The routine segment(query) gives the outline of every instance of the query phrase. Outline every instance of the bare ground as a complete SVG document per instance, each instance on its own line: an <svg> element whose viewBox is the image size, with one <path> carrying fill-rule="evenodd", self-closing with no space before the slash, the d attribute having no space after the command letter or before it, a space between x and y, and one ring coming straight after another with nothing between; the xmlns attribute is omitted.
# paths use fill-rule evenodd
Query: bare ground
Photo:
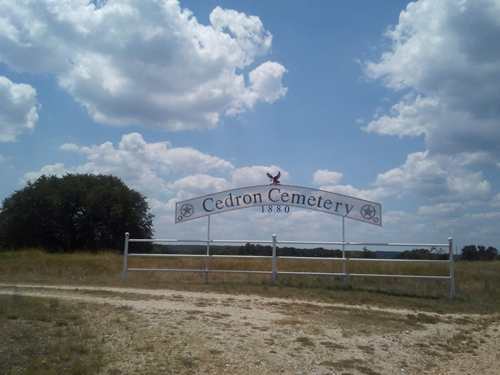
<svg viewBox="0 0 500 375"><path fill-rule="evenodd" d="M375 308L370 306L321 303L299 300L211 293L104 287L88 287L18 284L0 284L0 294L6 294L56 298L69 303L82 305L81 314L89 323L97 338L95 344L102 347L106 359L102 374L202 374L429 374L498 374L500 366L500 315L440 314L412 310Z"/></svg>

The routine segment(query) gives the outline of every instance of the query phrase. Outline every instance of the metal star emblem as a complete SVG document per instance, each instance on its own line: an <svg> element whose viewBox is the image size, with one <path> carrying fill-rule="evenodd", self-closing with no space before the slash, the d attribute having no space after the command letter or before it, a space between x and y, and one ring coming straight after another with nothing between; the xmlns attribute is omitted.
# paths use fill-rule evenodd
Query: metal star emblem
<svg viewBox="0 0 500 375"><path fill-rule="evenodd" d="M194 211L194 207L190 204L183 204L180 210L182 217L188 217L192 215Z"/></svg>
<svg viewBox="0 0 500 375"><path fill-rule="evenodd" d="M374 218L376 214L376 210L372 205L368 204L367 204L363 206L362 205L360 212L362 217L365 219L369 220Z"/></svg>

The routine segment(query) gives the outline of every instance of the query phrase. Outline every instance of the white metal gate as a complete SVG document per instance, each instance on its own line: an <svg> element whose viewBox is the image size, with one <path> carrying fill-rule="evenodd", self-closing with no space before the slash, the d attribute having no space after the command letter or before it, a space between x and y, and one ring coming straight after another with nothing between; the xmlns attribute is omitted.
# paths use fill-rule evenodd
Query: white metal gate
<svg viewBox="0 0 500 375"><path fill-rule="evenodd" d="M151 239L145 239L129 238L129 233L125 233L123 268L122 276L126 280L128 271L152 271L175 272L197 272L204 273L207 282L209 273L240 273L269 274L274 284L279 274L280 275L341 276L346 283L349 277L405 278L443 280L448 282L448 295L450 299L455 297L455 283L453 249L453 239L448 237L448 242L439 244L354 242L300 241L278 240L274 233L271 240L214 240L209 237L205 240ZM448 259L444 260L385 259L351 258L346 256L345 246L368 246L428 248L448 248ZM411 262L434 263L448 263L448 275L420 275L349 273L349 263L358 261L369 262ZM128 264L129 257L184 257L205 259L204 266L200 268L130 268ZM177 254L173 253L165 254L129 253L129 244L133 242L149 242L173 244L177 243L206 245L206 254ZM298 271L279 271L277 265L277 259L307 259L335 261L342 262L342 272L318 272ZM342 246L342 258L324 257L290 256L277 256L277 245L309 245ZM209 258L258 258L270 260L270 270L245 270L213 269L209 267ZM271 255L219 255L210 253L210 244L247 244L245 243L271 245L272 249Z"/></svg>

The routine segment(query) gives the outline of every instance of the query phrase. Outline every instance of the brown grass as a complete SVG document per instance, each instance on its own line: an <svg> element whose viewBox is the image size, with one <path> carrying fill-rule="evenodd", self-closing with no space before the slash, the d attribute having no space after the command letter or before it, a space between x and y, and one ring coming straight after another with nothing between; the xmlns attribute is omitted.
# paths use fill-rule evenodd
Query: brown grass
<svg viewBox="0 0 500 375"><path fill-rule="evenodd" d="M327 363L332 367L339 368L343 370L356 370L362 374L371 375L380 375L380 373L375 371L371 368L369 363L364 362L356 358L352 359L347 359L334 362Z"/></svg>
<svg viewBox="0 0 500 375"><path fill-rule="evenodd" d="M12 296L0 296L0 328L2 344L0 348L0 374L96 374L102 366L103 357L99 347L92 344L93 336L88 326L81 317L77 306L63 303L57 300L28 297L14 295Z"/></svg>
<svg viewBox="0 0 500 375"><path fill-rule="evenodd" d="M205 285L203 273L130 272L127 281L121 280L122 256L108 252L96 253L53 254L35 250L0 252L0 282L39 283L75 285L93 285L139 287L247 294L358 304L415 308L438 312L470 312L487 313L500 311L500 262L456 262L457 298L451 302L447 298L447 281L386 278L350 278L347 288L343 286L341 278L328 276L298 276L280 275L276 287L270 284L270 275L240 274L227 274L223 273L209 274L209 282ZM447 264L431 265L425 263L353 262L349 267L350 272L365 273L441 275L447 275ZM180 268L204 268L204 261L199 259L181 258L171 259L131 258L129 267ZM282 260L278 261L278 270L294 270L324 272L339 272L340 261L302 260ZM213 269L241 269L270 270L270 259L211 259L209 266Z"/></svg>

